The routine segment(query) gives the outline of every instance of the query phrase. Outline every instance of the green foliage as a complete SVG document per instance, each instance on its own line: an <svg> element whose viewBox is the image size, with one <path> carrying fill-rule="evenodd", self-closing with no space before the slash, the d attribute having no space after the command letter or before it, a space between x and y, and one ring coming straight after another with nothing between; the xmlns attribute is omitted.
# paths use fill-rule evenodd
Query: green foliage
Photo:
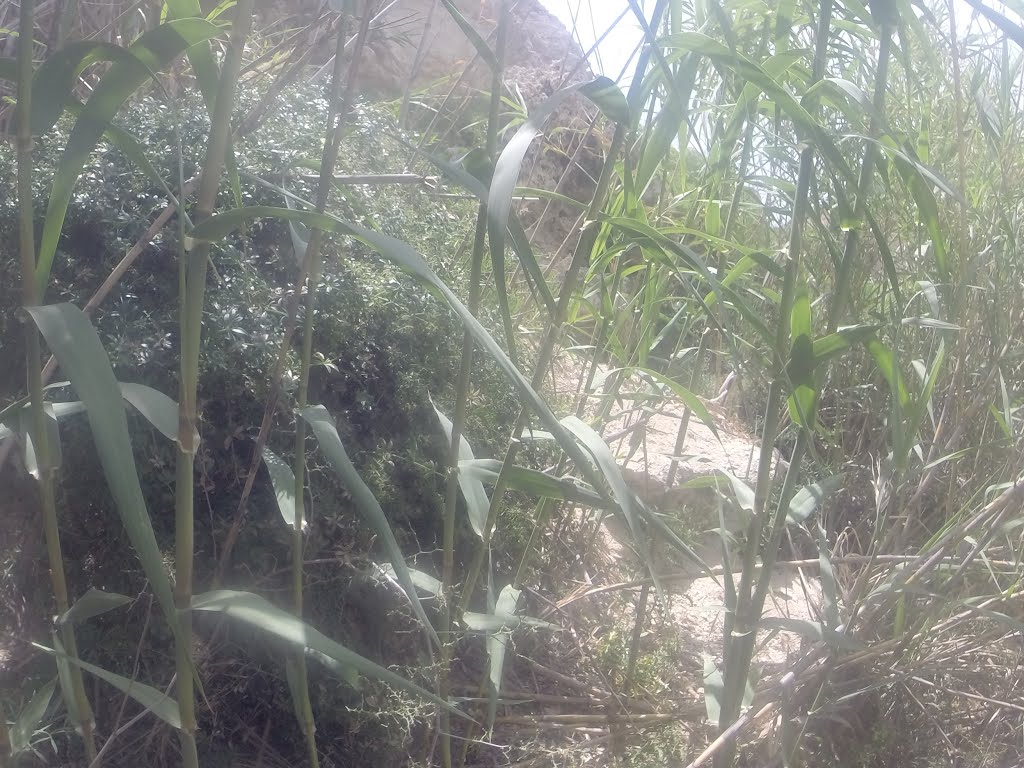
<svg viewBox="0 0 1024 768"><path fill-rule="evenodd" d="M739 418L760 440L755 479L714 483L717 529L726 610L706 698L717 732L715 768L735 766L746 706L777 706L780 737L747 761L793 765L841 753L833 723L852 723L858 701L876 738L860 762L879 763L894 740L880 705L905 714L910 700L960 757L975 731L947 735L935 691L994 706L985 723L997 723L1006 693L983 648L1008 645L1021 573L1020 487L1022 319L1020 87L1020 25L979 3L966 33L943 2L658 3L643 22L647 43L626 96L606 78L560 90L550 102L501 116L502 92L491 93L490 118L442 115L476 143L461 165L432 160L471 200L453 203L422 188L338 185L304 171L334 167L327 116L346 109L314 86L294 87L256 131L229 137L229 105L248 32L239 10L218 77L209 38L222 34L193 1L178 0L131 47L75 42L47 56L33 81L31 55L0 63L0 77L21 77L18 154L0 146L0 191L15 189L14 166L30 184L42 249L18 259L12 244L34 227L28 200L0 194L0 357L28 360L29 392L16 365L0 369L6 438L33 432L24 463L41 482L51 566L65 559L78 601L53 642L70 720L90 730L80 668L127 692L140 668L163 681L175 638L179 694L196 678L211 702L204 756L232 742L217 726L217 701L258 702L269 722L294 703L312 763L338 739L313 740L312 703L320 729L348 733L342 709L370 710L375 697L417 696L440 707L440 761L453 766L452 735L465 724L449 721L452 676L478 663L491 726L515 660L510 623L522 595L558 607L570 585L594 579L586 550L556 563L581 506L621 516L652 582L664 596L653 547L660 539L704 566L684 535L694 522L667 519L635 496L602 432L615 404L639 376L649 397L685 408L722 437L709 404L727 370L738 375ZM517 218L513 200L542 125L574 89L590 97L602 116L580 149L581 167L593 166L593 192L566 268L546 271ZM253 592L215 591L196 597L196 635L208 640L205 612L240 620L225 633L260 662L245 683L229 683L192 643L191 587L214 571L218 544L233 525L244 526L228 581L256 580ZM429 167L384 110L361 106L344 115L336 167L351 175ZM604 668L633 668L602 680L621 708L621 688L659 688L677 649L656 637L636 654L645 611L633 624L617 618L595 651ZM136 240L184 179L206 176L199 202L160 236L89 321L76 309ZM812 552L827 598L822 622L765 617L777 565L802 549ZM587 390L605 365L599 407L565 417L538 393L554 356L571 343L583 352ZM286 331L294 319L306 336L284 343L282 396L269 411L269 456L282 457L233 519ZM47 305L28 309L88 413L77 420L63 388L41 389L36 330L18 334L14 309L39 287ZM783 629L802 636L806 665L752 688L760 637ZM173 701L141 681L134 697L182 732L188 766L192 694ZM47 687L25 680L15 746L27 751L50 703ZM127 629L105 611L142 592L146 580L166 618L140 639L138 601ZM172 99L161 90L135 92L186 50L198 84ZM505 25L492 48L471 17L444 5L502 85ZM350 683L353 668L383 681L345 692L306 677L307 654ZM429 659L379 626L428 631L441 657ZM323 269L311 258L306 307L297 310L299 263L323 234ZM49 468L61 467L65 557L61 558ZM383 551L402 592L383 600L388 581L364 582ZM524 429L547 428L548 452L528 453ZM268 600L290 576L293 616ZM77 75L94 78L84 106L69 93ZM948 659L968 659L975 676L957 680ZM266 95L249 88L238 109L248 115ZM309 520L308 532L282 529L278 515ZM469 611L479 580L487 584L485 611ZM486 632L484 647L456 635L465 625ZM143 568L124 567L128 539L143 558ZM306 454L302 407L319 443ZM105 514L114 505L123 514L127 536ZM569 199L556 188L537 195L563 206ZM287 732L278 737L289 756L300 739ZM506 268L506 239L522 269ZM931 757L926 743L899 758ZM45 132L27 153L29 128ZM91 661L78 659L74 627ZM203 443L192 456L194 418ZM119 390L126 379L153 389Z"/></svg>

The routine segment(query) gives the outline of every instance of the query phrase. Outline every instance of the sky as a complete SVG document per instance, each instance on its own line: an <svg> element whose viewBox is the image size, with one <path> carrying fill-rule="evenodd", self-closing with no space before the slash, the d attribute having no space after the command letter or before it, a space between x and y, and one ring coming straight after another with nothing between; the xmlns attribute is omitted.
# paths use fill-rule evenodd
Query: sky
<svg viewBox="0 0 1024 768"><path fill-rule="evenodd" d="M599 36L612 26L625 10L626 16L603 41L590 61L592 70L617 80L642 38L642 30L629 7L628 0L541 0L542 4L565 25L567 29L572 30L574 17L580 45L584 51L589 50ZM654 3L642 0L640 4L646 9ZM622 82L628 82L628 75Z"/></svg>

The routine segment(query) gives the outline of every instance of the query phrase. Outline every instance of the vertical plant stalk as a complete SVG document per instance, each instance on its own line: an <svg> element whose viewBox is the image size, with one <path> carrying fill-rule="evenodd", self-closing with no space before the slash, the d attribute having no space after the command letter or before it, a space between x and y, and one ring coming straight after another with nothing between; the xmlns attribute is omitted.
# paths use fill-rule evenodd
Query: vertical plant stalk
<svg viewBox="0 0 1024 768"><path fill-rule="evenodd" d="M398 126L400 130L405 130L408 117L411 95L414 86L414 82L423 66L426 56L429 36L432 30L434 18L440 0L432 0L430 7L425 20L421 38L418 44L411 69L406 81L398 117Z"/></svg>
<svg viewBox="0 0 1024 768"><path fill-rule="evenodd" d="M622 694L626 696L630 695L632 691L643 630L646 619L649 596L651 586L650 582L645 581L641 588L641 592L636 611L635 620L628 653L626 669L623 683Z"/></svg>
<svg viewBox="0 0 1024 768"><path fill-rule="evenodd" d="M374 0L367 0L364 6L343 97L341 93L344 73L345 25L339 24L324 149L322 156L316 205L320 214L326 209L346 119L355 95L360 60L373 13ZM301 411L308 403L309 376L312 356L312 344L317 293L322 264L323 230L313 229L305 253L306 298L297 401L297 410ZM306 421L296 417L294 473L295 481L295 512L291 550L293 611L300 620L303 614L304 486ZM295 703L308 750L309 764L315 768L319 763L315 739L315 723L308 691L308 673L303 652L297 652L292 659L296 679L293 694L300 698Z"/></svg>
<svg viewBox="0 0 1024 768"><path fill-rule="evenodd" d="M866 146L859 178L854 213L854 218L857 225L849 229L846 236L843 254L836 274L833 299L826 333L833 333L841 322L849 304L851 293L850 283L859 249L860 223L866 219L868 198L870 197L877 159L878 147L874 141L869 141ZM873 97L874 110L869 126L869 137L873 138L880 128L884 115L888 68L891 50L893 29L888 23L883 23L876 70L875 90Z"/></svg>
<svg viewBox="0 0 1024 768"><path fill-rule="evenodd" d="M774 354L774 370L768 393L755 493L753 518L746 532L741 580L737 591L736 616L725 615L724 645L723 693L719 722L719 734L723 737L738 720L756 640L758 626L767 590L768 580L777 552L779 535L806 442L806 430L801 430L773 520L769 522L767 506L774 444L779 432L781 411L786 390L785 363L789 353L790 333L790 318L802 262L802 236L814 163L814 148L806 144L801 152L788 253L789 258L784 279ZM820 1L811 87L824 77L826 63L828 38L833 6L832 0ZM734 763L735 745L731 742L715 755L715 768L727 768ZM770 524L770 541L762 553L762 576L754 592L754 583L765 523Z"/></svg>
<svg viewBox="0 0 1024 768"><path fill-rule="evenodd" d="M452 418L452 432L448 458L448 472L443 523L442 606L440 619L442 643L438 676L438 697L447 702L450 691L449 676L452 646L454 559L457 499L459 491L458 476L459 449L466 420L475 344L468 330L464 336ZM508 21L508 0L501 0L499 4L494 53L497 65L492 72L492 77L486 140L487 157L492 169L497 157L498 134L503 87L503 73ZM488 225L486 197L481 199L476 222L467 308L474 315L478 312L482 291L481 283ZM442 708L439 712L439 732L442 766L451 768L452 762L450 714ZM488 544L485 538L480 544L480 558L486 557ZM463 743L462 764L469 742L468 737Z"/></svg>
<svg viewBox="0 0 1024 768"><path fill-rule="evenodd" d="M22 279L22 302L25 307L38 306L42 299L35 277L34 210L32 192L32 137L31 118L33 69L32 48L34 29L34 0L21 0L19 22L16 144L19 245ZM63 615L70 607L57 519L52 458L43 393L40 363L41 357L41 343L36 324L25 321L26 367L27 388L31 401L31 436L38 469L38 482L48 562L57 615ZM68 664L72 690L64 693L74 699L67 706L77 712L79 722L74 723L80 730L88 760L92 762L96 756L92 713L86 695L80 666ZM73 660L78 658L77 644L72 622L66 622L60 630L66 654Z"/></svg>
<svg viewBox="0 0 1024 768"><path fill-rule="evenodd" d="M539 350L531 384L535 388L540 388L547 373L556 345L561 337L581 275L588 264L604 226L598 217L606 204L619 157L626 143L628 127L620 122L616 128L591 200L584 217L587 224L581 233L562 284L554 316L546 330ZM471 561L464 585L459 611L466 610L473 596L483 563L483 559L508 486L507 473L513 465L521 442L521 435L528 422L529 411L524 407L520 412L512 431L500 471L494 485L483 537L484 543ZM651 54L645 50L639 57L627 96L627 101L632 107L638 99ZM667 3L659 1L653 12L652 26L656 27Z"/></svg>
<svg viewBox="0 0 1024 768"><path fill-rule="evenodd" d="M183 765L187 768L199 768L195 739L196 723L194 692L194 666L191 655L192 619L190 606L193 588L194 530L194 461L198 448L194 436L198 427L197 395L202 322L210 244L203 242L194 245L183 257L179 274L181 347L179 383L179 431L176 471L175 578L174 596L177 613L177 630L175 639L176 677L176 692L181 723L180 737ZM241 0L236 7L236 15L220 77L214 113L199 185L195 220L198 224L213 213L230 138L233 103L245 45L251 26L254 0Z"/></svg>

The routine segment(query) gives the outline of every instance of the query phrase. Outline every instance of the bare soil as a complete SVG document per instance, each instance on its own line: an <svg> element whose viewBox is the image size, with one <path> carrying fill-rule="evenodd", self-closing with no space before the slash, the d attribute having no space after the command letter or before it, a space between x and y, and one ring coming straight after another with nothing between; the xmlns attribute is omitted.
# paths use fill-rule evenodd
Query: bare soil
<svg viewBox="0 0 1024 768"><path fill-rule="evenodd" d="M708 529L718 527L718 514L713 491L688 489L682 486L695 479L726 472L753 486L757 483L756 466L761 445L730 414L727 405L703 401L712 417L712 424L705 424L675 397L652 399L650 386L634 376L621 387L622 396L613 404L603 435L618 438L610 441L627 481L640 497L667 515L685 515L694 526L696 550L717 576L703 576L695 564L673 564L654 553L657 572L687 576L667 579L658 632L677 633L686 665L709 658L720 663L722 655L722 620L725 608L723 558L720 535ZM775 572L764 615L816 622L822 593L815 577L792 568ZM639 563L624 526L616 518L606 516L596 548L603 567L592 575L594 588L635 578ZM764 668L783 665L800 650L800 637L791 631L761 632L755 664ZM575 355L562 355L552 380L553 395L563 399L577 396L579 380L585 376ZM601 405L601 385L612 373L603 367L598 370L592 392L587 395L586 414L594 415ZM738 534L743 522L727 515L726 524L732 534ZM686 421L686 433L679 452L675 449L682 421Z"/></svg>

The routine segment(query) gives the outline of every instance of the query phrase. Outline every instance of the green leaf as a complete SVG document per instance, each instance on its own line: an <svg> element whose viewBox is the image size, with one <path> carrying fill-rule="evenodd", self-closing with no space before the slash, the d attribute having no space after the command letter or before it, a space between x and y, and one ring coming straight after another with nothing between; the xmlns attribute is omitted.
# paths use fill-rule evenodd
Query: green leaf
<svg viewBox="0 0 1024 768"><path fill-rule="evenodd" d="M710 656L704 656L703 685L706 711L709 722L717 724L720 718L724 693L724 676L719 668Z"/></svg>
<svg viewBox="0 0 1024 768"><path fill-rule="evenodd" d="M11 752L14 757L30 749L33 736L37 730L50 704L58 681L56 677L38 689L23 710L10 731Z"/></svg>
<svg viewBox="0 0 1024 768"><path fill-rule="evenodd" d="M163 435L176 443L179 441L179 408L178 403L159 391L147 386L133 383L119 383L123 399L132 405L147 421ZM199 440L198 428L193 428L194 438L194 445L198 445Z"/></svg>
<svg viewBox="0 0 1024 768"><path fill-rule="evenodd" d="M817 527L817 543L819 555L820 579L822 587L823 609L825 625L834 630L839 624L840 619L838 598L839 592L839 587L827 541L827 535L823 526L819 523Z"/></svg>
<svg viewBox="0 0 1024 768"><path fill-rule="evenodd" d="M442 589L442 585L440 581L431 575L416 569L408 569L415 587L435 597L440 596ZM385 564L381 566L378 566L382 574L400 588L394 568L389 564Z"/></svg>
<svg viewBox="0 0 1024 768"><path fill-rule="evenodd" d="M362 479L349 458L342 443L333 419L323 406L317 405L300 410L300 415L311 427L317 439L320 449L351 494L365 520L373 529L384 544L399 581L409 599L415 613L430 637L436 644L440 645L439 639L424 611L417 594L408 567L386 516L372 492Z"/></svg>
<svg viewBox="0 0 1024 768"><path fill-rule="evenodd" d="M825 480L806 486L796 493L790 501L786 519L787 525L799 525L808 519L813 513L819 504L830 494L842 486L843 480L843 475L836 475Z"/></svg>
<svg viewBox="0 0 1024 768"><path fill-rule="evenodd" d="M727 477L730 482L733 494L733 498L740 509L749 515L753 515L755 511L755 492L748 484L736 476L728 472L721 472Z"/></svg>
<svg viewBox="0 0 1024 768"><path fill-rule="evenodd" d="M610 449L598 433L576 416L568 416L562 422L577 438L590 455L609 484L644 563L649 569L653 566L646 529L640 524L642 520L676 549L706 571L710 571L706 563L657 515L650 512L625 482L620 469ZM651 575L660 592L661 586L657 574L652 571Z"/></svg>
<svg viewBox="0 0 1024 768"><path fill-rule="evenodd" d="M446 701L386 668L379 666L330 639L314 628L292 615L274 606L265 599L252 593L222 590L195 595L192 600L192 610L217 612L252 629L277 638L299 650L312 651L314 659L318 653L356 671L363 676L376 679L443 707L451 713L469 719L466 715Z"/></svg>
<svg viewBox="0 0 1024 768"><path fill-rule="evenodd" d="M907 407L910 403L910 398L901 373L896 365L894 356L891 350L878 339L873 339L868 342L868 350L875 360L876 364L893 391L898 397L901 407Z"/></svg>
<svg viewBox="0 0 1024 768"><path fill-rule="evenodd" d="M133 598L117 593L111 593L91 587L87 592L80 597L58 620L58 625L63 625L68 623L77 624L132 602Z"/></svg>
<svg viewBox="0 0 1024 768"><path fill-rule="evenodd" d="M132 54L126 48L110 43L86 41L71 41L58 51L47 57L33 75L31 114L32 134L39 136L51 130L69 103L74 100L73 90L81 73L88 67L99 62L117 62L132 58Z"/></svg>
<svg viewBox="0 0 1024 768"><path fill-rule="evenodd" d="M177 442L178 436L177 428L178 404L161 393L147 386L121 382L120 386L123 399L132 405L159 431L173 441ZM47 414L57 420L86 411L86 405L80 401L72 402L46 403ZM26 398L20 405L16 403L0 412L0 440L8 436L11 431L25 432L23 427L16 430L7 428L2 425L5 420L12 421L24 419L26 414L9 413L16 407L28 407L28 402ZM60 442L55 439L53 445L59 452ZM195 430L195 439L198 444L198 430ZM65 382L60 386L67 386L71 382ZM54 432L53 437L59 437L58 433Z"/></svg>
<svg viewBox="0 0 1024 768"><path fill-rule="evenodd" d="M132 55L114 62L94 90L74 125L54 178L40 242L36 273L37 286L41 295L45 291L59 239L75 184L90 154L126 100L141 85L191 46L220 34L220 28L202 19L188 18L164 24L144 34L126 50Z"/></svg>
<svg viewBox="0 0 1024 768"><path fill-rule="evenodd" d="M468 629L477 632L491 632L510 631L524 627L550 629L559 629L556 625L535 618L520 616L500 611L496 607L496 613L488 614L473 612L464 612L462 619Z"/></svg>
<svg viewBox="0 0 1024 768"><path fill-rule="evenodd" d="M120 387L113 374L107 355L87 317L71 303L26 308L81 399L85 403L95 446L117 509L129 538L138 555L158 602L171 626L176 626L176 615L171 588L164 565L162 552L157 545L137 474Z"/></svg>
<svg viewBox="0 0 1024 768"><path fill-rule="evenodd" d="M629 105L619 86L612 80L606 77L599 77L594 80L583 84L580 88L580 92L594 103L605 116L613 122L628 126L631 122Z"/></svg>
<svg viewBox="0 0 1024 768"><path fill-rule="evenodd" d="M513 249L533 287L539 294L550 316L554 316L556 309L555 300L534 253L528 237L515 211L510 210L508 224L508 232ZM402 141L415 152L442 170L446 176L463 187L481 201L486 203L488 196L488 189L481 180L461 167L436 157ZM517 194L533 194L537 190L525 190L517 188ZM485 176L489 180L493 175L493 169L488 167ZM580 205L575 200L573 204Z"/></svg>
<svg viewBox="0 0 1024 768"><path fill-rule="evenodd" d="M490 635L487 640L487 646L489 661L489 688L490 692L488 714L488 733L492 732L496 711L497 699L500 694L503 678L505 656L508 643L510 639L510 632L502 631ZM507 584L500 592L494 608L495 617L504 616L511 616L516 613L521 591Z"/></svg>
<svg viewBox="0 0 1024 768"><path fill-rule="evenodd" d="M467 510L471 525L475 533L482 539L490 505L490 501L481 481L462 472L461 467L463 463L473 461L475 457L471 448L464 435L460 435L460 443L458 453L459 460L458 481L467 505ZM431 399L431 404L444 432L449 447L452 439L453 423L436 406Z"/></svg>
<svg viewBox="0 0 1024 768"><path fill-rule="evenodd" d="M294 530L296 515L295 492L295 479L291 467L279 457L267 448L263 448L263 460L270 476L277 501L278 510L286 524ZM303 520L303 529L307 521Z"/></svg>
<svg viewBox="0 0 1024 768"><path fill-rule="evenodd" d="M613 507L602 496L591 489L580 484L573 478L557 478L541 471L519 466L512 466L506 470L505 476L509 488L527 493L536 497L551 498L597 508L606 508ZM484 483L494 484L503 466L503 461L491 459L477 459L470 461L460 461L459 468L460 473Z"/></svg>
<svg viewBox="0 0 1024 768"><path fill-rule="evenodd" d="M908 327L927 328L948 331L959 331L963 328L958 325L929 317L909 317L901 319L901 324Z"/></svg>
<svg viewBox="0 0 1024 768"><path fill-rule="evenodd" d="M61 663L72 664L113 686L137 702L173 728L180 729L181 724L177 700L152 687L117 674L78 659L73 658L64 653L59 643L55 643L56 650L34 643L32 645L43 652L53 656Z"/></svg>
<svg viewBox="0 0 1024 768"><path fill-rule="evenodd" d="M31 413L27 409L20 414L18 422L17 431L22 435L25 451L24 460L26 469L33 478L39 479L41 471L37 458L33 437L32 420ZM49 459L51 469L56 470L62 465L62 454L58 421L54 404L44 403L44 422L47 433L48 444L51 448ZM72 412L80 412L84 408L78 407ZM67 404L75 407L81 404ZM6 435L0 432L0 439Z"/></svg>
<svg viewBox="0 0 1024 768"><path fill-rule="evenodd" d="M280 218L289 221L301 221L308 226L330 232L352 236L380 253L385 258L423 286L442 298L458 317L479 347L488 353L519 392L521 398L538 416L572 460L586 472L591 466L576 442L566 431L543 398L538 394L489 333L442 280L431 270L423 256L405 242L329 215L307 211L268 207L247 207L214 215L199 224L192 232L193 238L212 241L220 238L249 222L262 217ZM588 478L595 487L594 478Z"/></svg>
<svg viewBox="0 0 1024 768"><path fill-rule="evenodd" d="M816 641L824 641L833 647L850 651L864 650L864 644L855 638L844 633L825 627L822 623L808 620L769 616L761 618L758 624L763 629L788 631Z"/></svg>
<svg viewBox="0 0 1024 768"><path fill-rule="evenodd" d="M933 391L936 384L945 359L945 342L940 342L931 366L924 378L922 389L919 395L906 410L906 417L905 440L901 451L896 451L897 466L902 466L902 462L908 458L914 442L914 438L920 429L928 412Z"/></svg>
<svg viewBox="0 0 1024 768"><path fill-rule="evenodd" d="M487 649L489 661L488 688L489 693L487 730L490 738L496 713L497 701L502 686L505 656L508 643L510 639L510 632L506 630L490 634L487 639ZM521 591L507 584L501 591L495 605L495 614L494 618L507 617L511 618L516 611Z"/></svg>
<svg viewBox="0 0 1024 768"><path fill-rule="evenodd" d="M636 373L648 378L668 388L715 436L720 441L716 423L710 412L699 397L668 376L652 369L632 366L620 369L626 376Z"/></svg>
<svg viewBox="0 0 1024 768"><path fill-rule="evenodd" d="M809 291L806 281L801 278L792 307L790 321L790 328L792 343L789 360L786 371L792 391L788 401L790 416L795 423L809 429L814 428L817 391L814 373L816 359L813 350L811 309Z"/></svg>
<svg viewBox="0 0 1024 768"><path fill-rule="evenodd" d="M857 325L839 329L838 331L827 336L816 339L813 343L812 348L815 367L819 365L858 343L865 342L873 337L881 326L875 325Z"/></svg>
<svg viewBox="0 0 1024 768"><path fill-rule="evenodd" d="M624 516L632 536L638 547L644 561L650 566L648 541L644 530L641 525L642 516L639 507L640 501L626 483L622 475L621 470L610 448L598 433L576 416L567 416L562 422L569 431L573 433L590 455L592 459L600 468L605 477Z"/></svg>
<svg viewBox="0 0 1024 768"><path fill-rule="evenodd" d="M620 112L622 105L617 106L615 95L624 102L624 98L614 83L607 78L600 77L593 81L572 86L559 90L536 109L508 142L497 159L489 190L487 202L488 234L497 299L505 327L507 339L514 360L514 337L507 293L504 260L505 237L508 226L513 197L527 152L532 142L540 133L545 122L564 100L575 92L580 91L595 101L599 108Z"/></svg>

